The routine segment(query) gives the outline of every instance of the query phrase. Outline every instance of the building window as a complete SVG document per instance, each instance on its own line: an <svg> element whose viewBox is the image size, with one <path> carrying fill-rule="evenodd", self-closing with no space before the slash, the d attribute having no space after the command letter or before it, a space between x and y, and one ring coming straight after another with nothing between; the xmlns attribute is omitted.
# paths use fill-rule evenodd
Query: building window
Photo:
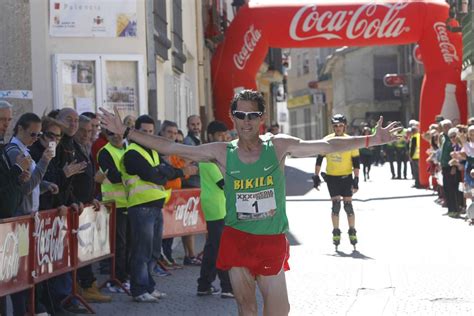
<svg viewBox="0 0 474 316"><path fill-rule="evenodd" d="M302 56L298 54L297 57L297 77L300 77L302 74Z"/></svg>
<svg viewBox="0 0 474 316"><path fill-rule="evenodd" d="M308 74L309 74L309 54L308 52L304 52L303 55L303 60L302 71L303 75Z"/></svg>
<svg viewBox="0 0 474 316"><path fill-rule="evenodd" d="M293 136L297 136L297 110L292 110L294 111L289 111L290 121L290 134Z"/></svg>
<svg viewBox="0 0 474 316"><path fill-rule="evenodd" d="M306 140L311 139L312 139L311 130L311 109L309 108L305 108L304 111L304 130L305 138Z"/></svg>
<svg viewBox="0 0 474 316"><path fill-rule="evenodd" d="M171 48L171 42L168 38L167 31L166 4L166 0L153 0L154 29L154 36L155 54L159 56L164 60L168 60L168 49Z"/></svg>
<svg viewBox="0 0 474 316"><path fill-rule="evenodd" d="M385 55L383 56L374 56L374 99L378 101L393 100L398 98L394 94L394 90L390 87L386 87L383 82L383 79L386 74L394 73L398 73L398 60L397 55Z"/></svg>
<svg viewBox="0 0 474 316"><path fill-rule="evenodd" d="M186 58L183 52L183 41L182 18L182 7L181 0L173 0L173 24L172 35L173 49L172 53L173 57L173 66L176 71L180 72L184 72L184 63L186 62Z"/></svg>

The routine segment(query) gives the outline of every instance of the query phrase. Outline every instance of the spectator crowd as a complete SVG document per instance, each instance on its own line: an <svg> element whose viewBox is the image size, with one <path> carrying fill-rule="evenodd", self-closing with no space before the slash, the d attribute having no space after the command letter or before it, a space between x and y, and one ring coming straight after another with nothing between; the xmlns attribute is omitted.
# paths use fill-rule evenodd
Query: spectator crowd
<svg viewBox="0 0 474 316"><path fill-rule="evenodd" d="M41 118L33 113L26 113L20 116L11 130L12 116L12 104L0 100L0 219L4 219L54 209L62 216L71 210L81 213L86 204L100 209L100 201L114 200L116 204L116 233L115 272L121 286L107 285L107 291L114 293L130 291L135 302L157 302L167 294L158 290L153 276L168 276L171 269L182 269L184 264L201 266L196 293L200 296L220 294L222 298L234 298L227 272L216 270L215 263L225 217L225 199L223 191L223 177L214 163L196 163L177 156L164 156L154 150L135 143L126 141L123 136L101 129L98 117L92 112L78 113L72 108L55 109ZM173 189L201 187L201 204L208 228L208 236L203 251L195 250L194 235L181 237L185 255L182 262L178 263L173 256L173 250L179 242L175 239L162 239L163 229L162 209ZM65 273L38 284L35 289L35 315L56 315L87 312L76 300L62 305L63 300L71 294L73 279L71 273ZM183 134L175 122L164 120L159 127L152 117L145 114L136 118L130 115L124 118L124 124L146 133L160 135L170 140L192 146L202 144L202 123L200 117L194 114L187 119L187 135ZM77 269L77 280L80 295L88 302L111 302L113 297L98 287L95 275L91 265ZM234 134L222 122L214 121L207 125L207 141L231 141ZM23 316L28 312L28 290L10 295L14 315ZM110 261L100 261L100 272L111 272ZM221 282L220 291L211 285L218 275ZM3 315L6 306L4 297L1 301Z"/></svg>
<svg viewBox="0 0 474 316"><path fill-rule="evenodd" d="M469 118L466 125L455 122L438 115L427 131L421 132L419 122L415 120L410 120L407 127L401 133L398 141L386 145L360 149L361 162L363 166L364 181L370 180L370 165L379 165L389 164L392 179L408 179L407 175L414 180L413 188L422 188L419 179L419 169L420 149L422 140L429 143L427 153L427 171L429 175L429 188L435 191L438 196L435 202L448 209L444 215L455 218L464 218L470 225L474 225L474 206L473 202L474 176L474 117ZM365 135L372 133L374 125L369 123L362 123L356 134ZM407 166L410 166L411 175L407 174Z"/></svg>

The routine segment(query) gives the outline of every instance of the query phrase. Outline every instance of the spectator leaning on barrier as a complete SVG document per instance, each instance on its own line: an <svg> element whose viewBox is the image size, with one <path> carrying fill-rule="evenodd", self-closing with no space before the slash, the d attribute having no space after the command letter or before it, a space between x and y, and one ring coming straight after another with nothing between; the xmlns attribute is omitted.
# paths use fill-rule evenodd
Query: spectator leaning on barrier
<svg viewBox="0 0 474 316"><path fill-rule="evenodd" d="M205 245L198 283L197 294L199 296L211 295L218 292L212 285L218 274L221 286L221 298L234 298L233 292L229 277L228 271L224 271L216 268L216 262L222 233L225 225L224 220L226 214L224 189L224 179L217 165L212 162L200 162L199 165L201 180L201 192L200 196L202 209L206 220L208 234ZM212 121L207 128L207 136L209 142L224 142L227 132L227 128L224 123L217 121Z"/></svg>
<svg viewBox="0 0 474 316"><path fill-rule="evenodd" d="M22 198L21 178L26 179L29 175L29 171L31 159L20 154L12 165L9 160L4 151L4 138L12 118L12 107L7 101L0 101L0 219L12 217L20 205ZM25 313L26 297L25 292L23 291L12 295L13 304L14 311L18 314ZM6 305L5 296L0 299L0 313L6 314Z"/></svg>
<svg viewBox="0 0 474 316"><path fill-rule="evenodd" d="M79 116L75 110L71 108L65 108L49 113L48 116L57 119L62 125L62 136L56 148L56 154L50 164L56 172L55 178L59 187L59 194L52 196L50 202L52 206L61 208L69 206L77 212L83 206L74 202L73 191L73 178L78 174L83 173L87 166L86 161L78 162L76 155L76 148L73 137L77 132L79 128ZM76 300L64 306L60 303L72 292L72 277L70 273L67 273L48 279L49 293L53 302L51 312L62 311L63 308L66 312L79 313L83 313L88 311L80 307Z"/></svg>
<svg viewBox="0 0 474 316"><path fill-rule="evenodd" d="M28 215L39 210L39 204L40 192L50 191L55 195L58 191L57 185L43 180L48 165L53 155L52 149L46 149L43 154L37 165L30 156L28 147L32 145L38 138L41 134L41 120L35 113L24 113L18 120L14 128L14 135L11 141L5 148L10 163L23 156L28 157L31 161L28 177L22 178L21 190L23 194L23 199L20 205L16 210L15 216ZM28 289L11 295L14 315L24 315L27 311L26 309L28 297ZM34 303L37 308L37 313L46 313L46 309L39 301L37 296Z"/></svg>
<svg viewBox="0 0 474 316"><path fill-rule="evenodd" d="M155 282L151 274L161 253L161 242L163 227L162 209L171 194L162 187L168 180L163 171L167 172L173 168L163 168L157 151L142 146L133 142L127 148L123 157L121 166L122 176L126 186L128 211L131 233L131 251L130 270L131 278L130 287L132 296L136 302L158 302L158 299L163 298L166 294L155 289ZM155 122L149 115L142 115L135 121L135 129L142 131L149 134L154 134Z"/></svg>
<svg viewBox="0 0 474 316"><path fill-rule="evenodd" d="M92 204L97 210L100 209L100 203L94 198L95 186L95 179L94 181L95 168L90 155L92 127L91 121L88 117L80 115L79 118L79 127L73 138L73 143L75 151L75 156L78 163L85 163L86 166L83 172L72 177L72 190L73 202L80 204ZM92 270L92 265L88 265L78 269L77 273L79 284L82 290L81 295L87 302L110 302L112 297L102 294L97 286L96 279Z"/></svg>
<svg viewBox="0 0 474 316"><path fill-rule="evenodd" d="M12 217L19 206L21 202L22 198L20 175L25 174L29 174L30 163L30 159L22 155L18 156L12 165L8 159L4 150L4 138L12 119L12 107L7 101L0 101L0 219Z"/></svg>
<svg viewBox="0 0 474 316"><path fill-rule="evenodd" d="M130 239L128 226L127 203L127 198L124 184L122 180L121 167L120 163L125 151L124 143L121 135L117 135L106 130L103 131L107 138L108 142L99 152L98 156L99 168L99 173L103 176L98 180L101 184L102 197L102 201L115 201L116 209L116 238L115 261L116 274L117 278L127 290L130 288L129 278L128 274L129 270L129 257ZM113 292L120 292L122 289L115 287L108 287Z"/></svg>

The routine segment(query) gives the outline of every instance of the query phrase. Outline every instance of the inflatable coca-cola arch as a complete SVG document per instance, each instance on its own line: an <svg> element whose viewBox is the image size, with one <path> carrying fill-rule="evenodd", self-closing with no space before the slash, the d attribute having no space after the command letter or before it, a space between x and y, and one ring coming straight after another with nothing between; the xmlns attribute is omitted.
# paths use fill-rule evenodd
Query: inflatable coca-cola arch
<svg viewBox="0 0 474 316"><path fill-rule="evenodd" d="M418 43L425 68L425 75L421 95L420 115L421 131L426 130L436 115L442 112L446 118L465 120L467 115L466 103L467 99L465 82L461 81L462 41L460 34L448 32L446 28L449 7L444 0L366 1L357 0L255 1L251 1L241 8L227 30L224 41L219 45L212 59L212 68L213 90L216 118L231 124L229 117L229 104L235 91L243 87L256 89L255 76L265 57L269 47L287 48L292 47L326 47L392 45ZM426 185L428 181L425 165L427 142L422 142L420 162L420 174L422 184ZM446 90L456 97L445 98L453 101L443 107Z"/></svg>

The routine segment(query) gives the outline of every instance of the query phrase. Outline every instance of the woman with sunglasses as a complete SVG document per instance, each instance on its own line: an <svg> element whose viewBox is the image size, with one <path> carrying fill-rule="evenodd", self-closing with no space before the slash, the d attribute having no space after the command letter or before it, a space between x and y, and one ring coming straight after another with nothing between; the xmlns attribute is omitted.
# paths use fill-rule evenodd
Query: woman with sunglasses
<svg viewBox="0 0 474 316"><path fill-rule="evenodd" d="M22 203L17 211L17 215L25 215L39 210L39 197L41 192L49 191L54 193L58 191L58 187L54 183L43 181L48 165L54 154L53 150L48 148L43 153L37 164L33 159L30 168L30 178L25 181L22 185L22 189L24 196ZM14 135L6 149L7 155L10 161L15 161L18 155L23 155L31 158L28 148L42 136L41 129L41 120L35 113L24 113L19 119L14 128Z"/></svg>
<svg viewBox="0 0 474 316"><path fill-rule="evenodd" d="M45 174L50 161L55 153L50 149L45 150L37 164L31 157L28 149L41 135L41 120L35 113L25 113L19 119L14 128L14 135L10 142L6 147L6 153L10 162L15 162L19 156L29 157L31 161L29 172L29 176L22 179L21 189L23 194L23 199L19 207L15 212L15 216L27 215L31 213L39 211L40 193L48 191L54 193L58 193L58 187L53 183L42 180ZM24 315L26 312L26 303L28 291L24 291L13 294L11 297L14 311L14 315ZM36 313L46 313L45 307L36 299Z"/></svg>
<svg viewBox="0 0 474 316"><path fill-rule="evenodd" d="M101 122L102 126L146 147L155 149L166 155L176 154L200 162L212 161L216 163L225 179L224 190L226 201L226 214L216 268L229 271L232 286L240 315L256 315L258 310L255 290L258 284L264 300L264 310L266 315L287 315L290 308L284 271L288 270L289 244L285 236L288 231L288 221L285 208L285 178L284 169L286 156L290 154L295 157L306 157L334 152L339 152L391 142L397 139L396 134L400 129L395 122L382 129L382 116L379 121L374 135L362 136L335 137L329 140L314 140L306 141L284 134L259 136L260 126L264 122L265 102L261 93L251 90L243 90L235 95L231 103L230 113L239 138L231 142L216 142L195 146L186 146L171 141L163 137L148 135L124 126L115 107L115 115L102 108Z"/></svg>

